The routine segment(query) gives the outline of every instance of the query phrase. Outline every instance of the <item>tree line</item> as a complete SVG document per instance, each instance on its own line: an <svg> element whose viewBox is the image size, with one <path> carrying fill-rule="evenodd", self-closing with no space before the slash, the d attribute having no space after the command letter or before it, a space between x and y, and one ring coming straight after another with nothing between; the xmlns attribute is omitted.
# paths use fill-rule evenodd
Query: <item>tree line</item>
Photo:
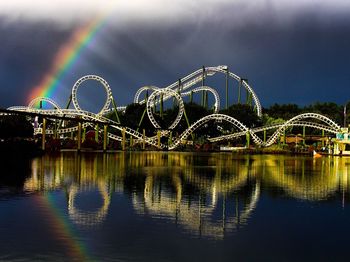
<svg viewBox="0 0 350 262"><path fill-rule="evenodd" d="M341 126L344 124L344 105L340 105L330 102L319 102L305 106L300 106L296 104L274 104L263 109L263 117L257 117L255 110L252 106L244 104L235 104L226 109L222 109L219 113L228 115L238 120L248 127L252 128L265 125L278 124L286 121L297 115L308 112L317 113L327 116ZM120 125L129 127L140 132L144 129L147 135L154 135L157 130L153 126L147 116L146 111L146 106L138 104L129 104L126 108L125 112L119 112ZM13 137L28 137L32 136L33 128L29 118L21 116L2 116L0 119L0 138L5 139ZM185 114L178 125L173 131L174 135L181 133L196 121L205 116L213 113L213 110L204 107L195 103L185 103ZM155 119L161 125L162 129L167 129L175 119L178 113L178 106L174 105L173 107L165 109L161 113L158 111L154 112ZM213 136L222 134L223 130L230 131L232 125L225 123L221 123L214 125L208 124L196 131L197 136ZM346 119L346 123L350 124L350 102L347 106ZM117 117L115 113L111 112L107 117L116 121Z"/></svg>

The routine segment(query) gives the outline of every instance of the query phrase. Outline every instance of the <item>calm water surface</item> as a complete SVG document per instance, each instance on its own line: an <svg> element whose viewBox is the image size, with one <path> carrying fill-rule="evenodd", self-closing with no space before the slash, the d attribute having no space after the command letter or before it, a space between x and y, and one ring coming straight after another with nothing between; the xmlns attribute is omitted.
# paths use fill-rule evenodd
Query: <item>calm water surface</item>
<svg viewBox="0 0 350 262"><path fill-rule="evenodd" d="M349 193L350 158L326 157L321 158L282 156L245 156L222 153L208 154L145 152L128 152L111 154L86 154L64 153L54 156L45 156L29 161L3 162L0 183L0 261L345 261L349 256L350 214Z"/></svg>

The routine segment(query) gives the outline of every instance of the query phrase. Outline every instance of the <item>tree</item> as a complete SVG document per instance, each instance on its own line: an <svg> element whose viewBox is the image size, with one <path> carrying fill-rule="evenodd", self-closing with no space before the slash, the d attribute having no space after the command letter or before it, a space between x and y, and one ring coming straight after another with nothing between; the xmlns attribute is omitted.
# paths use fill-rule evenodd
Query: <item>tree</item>
<svg viewBox="0 0 350 262"><path fill-rule="evenodd" d="M284 104L280 105L275 103L275 104L266 109L264 109L264 112L270 117L277 119L282 118L280 119L288 120L295 116L296 116L302 113L302 109L297 105L295 104Z"/></svg>
<svg viewBox="0 0 350 262"><path fill-rule="evenodd" d="M304 107L303 111L305 112L309 112L318 113L328 117L329 118L337 123L337 124L342 125L343 121L343 106L339 106L336 104L332 102L326 102L324 103L318 102L314 104L309 106Z"/></svg>
<svg viewBox="0 0 350 262"><path fill-rule="evenodd" d="M132 103L127 106L125 111L124 113L119 115L121 124L122 126L126 126L135 130L139 129L140 132L142 132L142 129L145 129L147 134L153 134L155 129L147 116L146 110L146 106L147 105L143 104ZM108 117L116 121L116 117L113 111ZM144 116L143 118L142 120L142 116Z"/></svg>
<svg viewBox="0 0 350 262"><path fill-rule="evenodd" d="M0 138L6 139L13 138L19 138L17 137L26 138L33 137L33 127L29 120L24 116L12 115L7 115L9 116L4 116L0 117Z"/></svg>
<svg viewBox="0 0 350 262"><path fill-rule="evenodd" d="M262 120L256 113L250 105L242 104L234 104L227 109L221 110L220 113L228 115L236 119L242 123L246 126L250 128L256 127L261 125L262 124Z"/></svg>

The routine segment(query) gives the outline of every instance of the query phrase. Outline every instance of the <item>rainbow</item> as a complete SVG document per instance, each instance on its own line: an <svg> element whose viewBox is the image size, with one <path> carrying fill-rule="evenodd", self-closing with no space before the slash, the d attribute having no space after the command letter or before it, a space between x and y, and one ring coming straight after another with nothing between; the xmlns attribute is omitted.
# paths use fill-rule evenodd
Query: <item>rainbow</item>
<svg viewBox="0 0 350 262"><path fill-rule="evenodd" d="M89 255L88 250L84 242L78 239L71 224L67 220L58 207L56 207L54 197L48 192L46 192L42 195L38 195L36 198L40 207L47 211L46 213L46 219L50 226L52 233L57 240L63 245L64 249L61 251L71 259L79 261L94 261L94 259Z"/></svg>
<svg viewBox="0 0 350 262"><path fill-rule="evenodd" d="M73 65L77 62L81 54L85 47L89 45L94 39L97 33L104 25L107 21L108 16L101 14L94 19L89 23L83 27L79 28L75 31L67 42L60 48L55 57L50 68L47 73L43 76L39 84L33 87L28 98L28 102L38 97L46 97L51 98L54 96L54 92L57 90L60 85L60 81L67 71L71 69Z"/></svg>

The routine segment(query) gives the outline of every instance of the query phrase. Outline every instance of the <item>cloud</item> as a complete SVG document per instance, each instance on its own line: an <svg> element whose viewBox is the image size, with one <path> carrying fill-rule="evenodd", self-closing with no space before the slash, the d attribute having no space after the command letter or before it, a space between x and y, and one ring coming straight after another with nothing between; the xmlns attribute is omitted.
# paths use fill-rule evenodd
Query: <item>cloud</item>
<svg viewBox="0 0 350 262"><path fill-rule="evenodd" d="M69 24L89 20L93 16L100 13L111 13L111 16L121 21L134 22L148 22L157 23L161 21L164 23L176 23L186 21L194 21L212 19L230 18L230 20L238 24L247 21L258 21L263 17L272 16L280 22L287 21L296 17L302 12L320 13L332 17L336 15L346 14L350 14L350 1L346 0L321 1L311 0L257 0L253 1L239 0L142 0L125 1L111 0L53 0L49 1L45 0L13 0L9 1L0 1L0 16L5 17L7 21L28 20L39 20L49 21L61 24Z"/></svg>

